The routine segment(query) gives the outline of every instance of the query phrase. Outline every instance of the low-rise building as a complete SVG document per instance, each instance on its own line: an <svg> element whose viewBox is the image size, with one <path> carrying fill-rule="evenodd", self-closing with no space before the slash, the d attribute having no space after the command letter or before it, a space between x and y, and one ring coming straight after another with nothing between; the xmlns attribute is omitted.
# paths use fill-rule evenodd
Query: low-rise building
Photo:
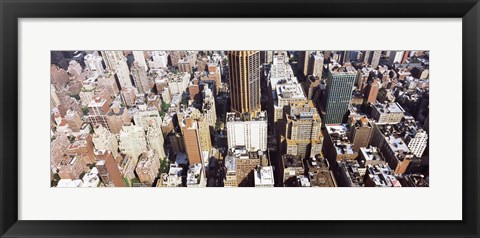
<svg viewBox="0 0 480 238"><path fill-rule="evenodd" d="M343 160L337 162L338 164L337 168L338 168L336 179L340 187L363 187L364 185L364 180L359 171L359 165L357 161L355 160Z"/></svg>
<svg viewBox="0 0 480 238"><path fill-rule="evenodd" d="M286 154L285 154L281 156L280 165L278 169L279 178L284 186L293 186L291 185L295 182L291 181L294 180L298 177L296 176L304 175L305 171L303 161L303 156L298 156Z"/></svg>
<svg viewBox="0 0 480 238"><path fill-rule="evenodd" d="M187 178L186 183L187 187L206 187L206 183L205 170L202 164L200 163L195 163L197 164L190 165L189 169L187 172Z"/></svg>
<svg viewBox="0 0 480 238"><path fill-rule="evenodd" d="M325 136L325 141L323 149L324 151L324 155L330 160L330 164L336 164L337 161L344 160L352 160L358 157L358 152L355 152L353 145L348 138L349 128L345 125L331 124L325 126L326 130L327 136Z"/></svg>
<svg viewBox="0 0 480 238"><path fill-rule="evenodd" d="M368 187L402 187L400 182L394 175L394 173L388 165L382 164L378 164L376 165L368 165L366 171L365 178L364 176L365 186Z"/></svg>
<svg viewBox="0 0 480 238"><path fill-rule="evenodd" d="M387 103L381 103L377 102L372 105L372 116L375 121L380 124L393 124L397 123L401 121L404 115L405 111L399 104L395 102Z"/></svg>
<svg viewBox="0 0 480 238"><path fill-rule="evenodd" d="M378 147L383 156L390 167L394 170L396 174L402 174L406 172L410 164L414 158L414 154L410 150L407 145L402 138L402 134L398 132L399 125L379 124L374 124L374 130L372 138L372 145Z"/></svg>

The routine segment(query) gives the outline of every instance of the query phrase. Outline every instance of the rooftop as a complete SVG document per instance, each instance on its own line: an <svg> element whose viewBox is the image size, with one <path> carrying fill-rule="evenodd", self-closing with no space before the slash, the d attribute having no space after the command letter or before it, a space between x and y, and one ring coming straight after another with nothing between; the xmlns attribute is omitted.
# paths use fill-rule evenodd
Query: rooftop
<svg viewBox="0 0 480 238"><path fill-rule="evenodd" d="M286 154L282 155L282 160L285 168L292 167L303 167L303 165L302 156L298 156Z"/></svg>
<svg viewBox="0 0 480 238"><path fill-rule="evenodd" d="M229 122L237 122L256 121L267 121L267 118L266 111L262 111L261 112L257 112L257 113L252 115L251 113L243 113L243 114L232 112L227 112L226 117L226 121Z"/></svg>
<svg viewBox="0 0 480 238"><path fill-rule="evenodd" d="M187 185L195 185L199 184L202 179L202 172L203 168L202 164L198 163L195 164L191 165L190 164L187 174Z"/></svg>
<svg viewBox="0 0 480 238"><path fill-rule="evenodd" d="M273 186L274 185L274 181L273 170L272 166L266 166L264 167L258 167L255 172L255 176L254 181L255 179L255 185L269 185Z"/></svg>
<svg viewBox="0 0 480 238"><path fill-rule="evenodd" d="M154 159L158 159L158 157L153 149L150 149L150 150L141 154L138 160L137 167L138 168L145 169L149 169L152 165Z"/></svg>
<svg viewBox="0 0 480 238"><path fill-rule="evenodd" d="M398 103L394 102L386 103L381 103L377 102L373 105L375 109L381 113L404 113L405 111Z"/></svg>
<svg viewBox="0 0 480 238"><path fill-rule="evenodd" d="M401 187L401 185L394 175L394 173L388 165L384 164L378 164L373 166L369 165L367 168L367 172L369 177L374 184L375 187Z"/></svg>
<svg viewBox="0 0 480 238"><path fill-rule="evenodd" d="M351 183L352 186L362 187L364 182L362 177L359 171L359 165L357 161L353 160L345 160L341 161L337 161L340 167L340 169Z"/></svg>

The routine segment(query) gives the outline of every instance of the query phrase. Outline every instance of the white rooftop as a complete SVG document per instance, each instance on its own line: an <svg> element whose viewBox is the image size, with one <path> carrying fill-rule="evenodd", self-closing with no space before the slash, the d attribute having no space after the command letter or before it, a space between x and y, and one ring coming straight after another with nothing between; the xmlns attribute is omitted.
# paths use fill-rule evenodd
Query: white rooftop
<svg viewBox="0 0 480 238"><path fill-rule="evenodd" d="M255 185L274 185L274 181L273 170L272 166L266 166L262 167L255 172Z"/></svg>

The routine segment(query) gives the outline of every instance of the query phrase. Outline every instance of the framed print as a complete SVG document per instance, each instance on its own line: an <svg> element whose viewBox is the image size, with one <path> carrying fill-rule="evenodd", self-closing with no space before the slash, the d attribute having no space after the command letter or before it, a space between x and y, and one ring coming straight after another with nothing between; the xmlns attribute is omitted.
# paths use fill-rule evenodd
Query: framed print
<svg viewBox="0 0 480 238"><path fill-rule="evenodd" d="M2 73L0 83L1 237L96 236L132 236L303 237L390 237L478 237L478 123L479 5L477 1L320 1L289 2L280 0L247 2L206 0L193 1L7 1L1 1Z"/></svg>

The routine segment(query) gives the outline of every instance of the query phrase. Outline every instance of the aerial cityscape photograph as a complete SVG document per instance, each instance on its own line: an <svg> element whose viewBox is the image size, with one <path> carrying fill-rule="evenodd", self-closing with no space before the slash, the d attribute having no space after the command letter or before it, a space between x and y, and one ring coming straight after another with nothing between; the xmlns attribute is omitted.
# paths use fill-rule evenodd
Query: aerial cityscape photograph
<svg viewBox="0 0 480 238"><path fill-rule="evenodd" d="M315 50L307 51L269 50L226 51L222 50L124 50L113 51L94 50L51 51L50 80L50 187L62 188L155 187L264 187L429 187L429 50Z"/></svg>

